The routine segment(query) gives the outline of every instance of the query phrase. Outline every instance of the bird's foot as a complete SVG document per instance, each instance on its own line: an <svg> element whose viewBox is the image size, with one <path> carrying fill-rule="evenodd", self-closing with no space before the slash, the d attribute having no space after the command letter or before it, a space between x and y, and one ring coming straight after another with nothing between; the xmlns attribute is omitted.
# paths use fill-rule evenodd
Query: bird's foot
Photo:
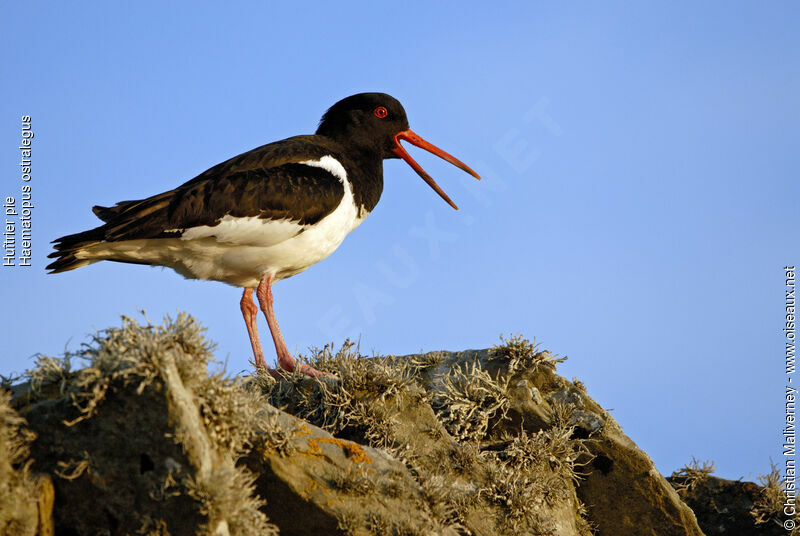
<svg viewBox="0 0 800 536"><path fill-rule="evenodd" d="M300 364L298 368L301 373L311 377L333 377L334 374L327 372L318 370L308 365L304 364Z"/></svg>
<svg viewBox="0 0 800 536"><path fill-rule="evenodd" d="M277 369L269 369L270 374L277 378L279 378L282 372L298 372L304 375L315 378L320 377L333 377L334 375L330 373L322 371L303 363L299 363L290 355L282 355L284 356L279 356Z"/></svg>

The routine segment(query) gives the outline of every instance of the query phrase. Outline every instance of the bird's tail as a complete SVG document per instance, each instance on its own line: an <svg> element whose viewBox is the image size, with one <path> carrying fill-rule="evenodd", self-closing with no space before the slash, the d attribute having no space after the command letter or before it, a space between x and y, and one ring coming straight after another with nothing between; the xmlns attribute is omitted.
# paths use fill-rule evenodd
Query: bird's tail
<svg viewBox="0 0 800 536"><path fill-rule="evenodd" d="M55 251L48 255L48 257L57 259L50 264L45 268L52 273L58 273L75 269L98 261L100 258L92 258L85 251L88 247L103 241L105 234L104 225L97 228L59 238L53 241Z"/></svg>

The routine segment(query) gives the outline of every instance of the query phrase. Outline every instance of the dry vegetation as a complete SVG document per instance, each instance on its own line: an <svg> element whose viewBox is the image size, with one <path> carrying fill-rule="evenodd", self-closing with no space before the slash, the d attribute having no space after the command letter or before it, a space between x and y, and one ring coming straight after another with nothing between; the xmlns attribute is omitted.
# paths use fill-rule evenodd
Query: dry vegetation
<svg viewBox="0 0 800 536"><path fill-rule="evenodd" d="M699 461L693 457L691 462L687 464L682 468L674 472L671 476L674 480L672 485L680 495L685 496L695 490L697 486L707 481L709 476L714 473L714 462L703 461Z"/></svg>
<svg viewBox="0 0 800 536"><path fill-rule="evenodd" d="M755 521L756 525L770 524L782 526L784 520L789 518L783 514L784 504L787 500L786 491L786 483L782 480L777 465L771 464L771 472L759 476L759 482L762 487L759 495L750 512ZM800 528L796 527L789 533L792 536L800 535ZM796 515L790 517L796 522L800 519L800 515Z"/></svg>
<svg viewBox="0 0 800 536"><path fill-rule="evenodd" d="M404 463L422 488L423 498L437 527L421 527L413 534L444 533L469 533L468 528L477 512L490 513L495 534L547 534L552 530L552 509L568 503L575 512L575 522L584 534L590 534L588 522L581 516L582 509L573 490L577 464L582 453L584 464L589 458L580 440L571 439L572 427L563 418L558 426L529 434L518 422L514 427L508 417L510 405L508 391L510 382L544 367L553 370L560 361L520 337L512 337L491 351L487 359L504 373L492 375L479 358L450 368L441 378L436 389L425 390L419 376L443 363L436 353L408 360L386 357L363 357L349 342L335 353L330 346L314 352L307 360L313 367L332 373L338 378L312 382L299 375L289 375L284 382L259 384L273 405L340 436L385 450ZM336 488L350 487L363 493L366 489L363 479L355 475L337 475ZM345 528L355 523L351 516L341 525ZM346 477L356 480L349 484L342 480Z"/></svg>
<svg viewBox="0 0 800 536"><path fill-rule="evenodd" d="M650 463L645 454L617 439L622 430L586 394L583 385L555 375L556 366L564 360L515 335L490 350L434 353L405 357L363 356L352 343L312 351L305 361L335 376L318 379L288 373L279 382L264 374L230 379L213 361L212 348L193 319L183 314L159 325L124 318L122 326L98 332L82 349L59 358L41 356L10 395L0 388L0 534L51 534L54 525L74 534L96 534L101 526L109 533L237 535L291 533L301 525L326 534L468 535L589 535L596 531L576 491L593 468L595 450L601 450L606 465L617 447L627 449L625 456ZM688 490L711 468L695 464L680 473ZM774 500L769 491L755 516L767 519ZM610 440L599 437L601 433L617 434Z"/></svg>

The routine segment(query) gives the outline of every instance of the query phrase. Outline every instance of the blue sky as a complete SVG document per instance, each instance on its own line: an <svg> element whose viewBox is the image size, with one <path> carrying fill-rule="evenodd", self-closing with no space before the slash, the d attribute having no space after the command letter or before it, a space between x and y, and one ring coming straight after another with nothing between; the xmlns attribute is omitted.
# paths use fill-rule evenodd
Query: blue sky
<svg viewBox="0 0 800 536"><path fill-rule="evenodd" d="M54 355L79 346L93 329L111 326L142 308L154 320L183 309L200 319L231 372L247 371L250 348L238 305L240 290L219 283L187 281L167 270L105 262L58 276L44 275L49 240L97 225L90 206L143 197L175 187L218 162L267 142L314 130L321 114L338 99L360 91L387 91L404 103L413 130L473 166L486 179L481 183L420 150L413 154L462 209L455 213L401 161L386 162L384 195L376 210L328 260L275 287L277 316L293 352L354 337L365 352L391 354L487 347L499 342L499 335L520 332L568 359L560 373L579 378L666 474L692 459L715 460L721 477L754 479L781 458L783 265L800 263L798 244L799 17L800 9L792 2L507 3L501 7L480 2L382 7L374 3L138 3L125 5L4 3L0 10L0 196L18 195L20 116L33 117L34 267L1 269L2 373L24 370L37 352ZM275 358L262 320L261 329L269 360Z"/></svg>

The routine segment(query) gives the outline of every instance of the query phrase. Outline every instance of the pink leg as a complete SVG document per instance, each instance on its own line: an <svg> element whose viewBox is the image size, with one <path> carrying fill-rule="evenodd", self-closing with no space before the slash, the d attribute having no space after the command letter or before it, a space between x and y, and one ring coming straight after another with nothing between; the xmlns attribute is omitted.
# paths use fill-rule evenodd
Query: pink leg
<svg viewBox="0 0 800 536"><path fill-rule="evenodd" d="M248 331L257 369L263 368L268 369L265 361L261 344L257 328L257 324L258 308L252 300L251 296L253 289L249 288L245 288L240 304L241 309Z"/></svg>
<svg viewBox="0 0 800 536"><path fill-rule="evenodd" d="M256 293L259 303L268 323L277 352L279 368L290 372L294 371L297 366L297 362L291 355L286 346L273 311L273 296L271 290L272 276L265 276L259 283ZM320 371L302 363L299 369L302 373L312 377L327 376L331 375Z"/></svg>

